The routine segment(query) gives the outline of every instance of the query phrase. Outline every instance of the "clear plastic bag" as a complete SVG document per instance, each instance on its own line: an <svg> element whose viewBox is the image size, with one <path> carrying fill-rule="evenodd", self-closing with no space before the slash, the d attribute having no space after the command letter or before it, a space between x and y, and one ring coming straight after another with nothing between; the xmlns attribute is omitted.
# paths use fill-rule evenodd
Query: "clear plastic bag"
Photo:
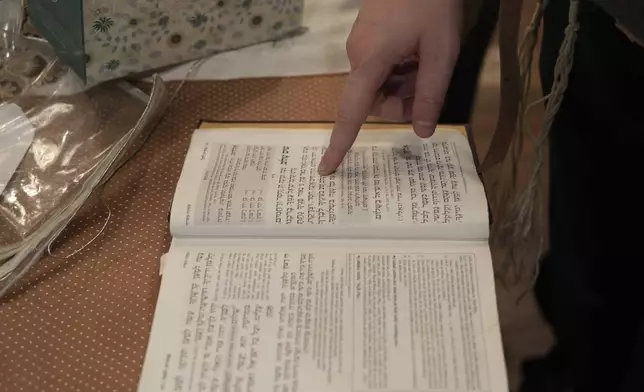
<svg viewBox="0 0 644 392"><path fill-rule="evenodd" d="M5 29L0 34L0 285L0 296L38 260L47 246L66 225L96 187L106 180L144 141L165 109L168 102L168 94L161 80L156 77L150 96L125 82L111 82L86 89L80 79L59 61L47 43L38 39L23 37L12 23L20 23L22 18L15 17L15 0L5 0L0 3L0 11L6 11L0 24Z"/></svg>

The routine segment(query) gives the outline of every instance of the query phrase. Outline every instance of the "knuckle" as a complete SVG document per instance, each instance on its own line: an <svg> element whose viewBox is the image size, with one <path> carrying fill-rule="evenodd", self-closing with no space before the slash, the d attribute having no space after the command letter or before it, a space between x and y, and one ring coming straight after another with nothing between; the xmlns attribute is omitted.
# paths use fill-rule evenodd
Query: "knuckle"
<svg viewBox="0 0 644 392"><path fill-rule="evenodd" d="M436 95L424 94L418 94L418 91L415 97L415 103L423 108L427 108L440 110L443 104L443 99L435 96Z"/></svg>
<svg viewBox="0 0 644 392"><path fill-rule="evenodd" d="M350 32L345 44L345 48L347 55L351 61L355 62L359 61L362 56L363 58L364 49L369 43L369 36L365 37L359 30L354 27Z"/></svg>

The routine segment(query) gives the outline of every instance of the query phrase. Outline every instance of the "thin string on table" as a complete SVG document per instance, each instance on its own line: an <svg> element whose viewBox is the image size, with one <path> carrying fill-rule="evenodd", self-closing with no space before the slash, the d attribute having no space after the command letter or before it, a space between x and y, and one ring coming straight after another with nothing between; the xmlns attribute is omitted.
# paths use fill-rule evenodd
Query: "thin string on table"
<svg viewBox="0 0 644 392"><path fill-rule="evenodd" d="M181 90L187 82L193 79L195 73L199 71L208 58L203 58L192 63L185 76L179 83L172 93L168 101L168 105L165 110L167 111L171 109L173 103ZM19 253L23 247L21 243L19 246L13 245L8 246L6 252L0 250L0 262L11 261L11 257ZM77 254L89 246L101 236L107 227L111 213L102 228L96 235L66 258L70 257ZM113 171L109 176L102 179L102 184L105 184L120 168L137 154L143 147L150 134L148 133L143 141L121 165L118 169ZM3 264L0 264L0 283L11 274L15 268L11 268L7 271L3 271ZM64 230L63 228L54 236L47 246L47 252L50 256L55 257L51 252L51 244L57 240L57 239ZM285 38L290 38L298 35L304 33L307 29L301 29L295 32L274 40L276 42ZM42 79L46 73L54 66L57 59L54 59L43 71L38 79ZM6 289L0 288L0 298ZM121 150L126 147L122 145ZM40 234L37 230L35 234ZM5 258L3 252L7 254Z"/></svg>
<svg viewBox="0 0 644 392"><path fill-rule="evenodd" d="M102 196L102 192L99 192L99 200L102 206L104 206L107 210L108 214L101 228L97 234L93 236L90 240L80 247L64 257L60 257L53 254L51 248L53 244L58 238L54 238L47 246L47 252L49 256L55 259L64 260L68 259L74 256L82 251L89 246L104 232L108 225L112 217L112 211L108 204L103 200Z"/></svg>
<svg viewBox="0 0 644 392"><path fill-rule="evenodd" d="M76 255L88 247L98 239L105 231L112 217L112 211L108 204L103 200L102 196L103 188L98 193L102 205L106 207L108 211L108 215L106 218L104 223L98 233L95 235L88 241L65 257L55 256L51 251L51 246L58 238L58 236L54 237L49 243L47 247L47 252L49 256L58 259L68 259ZM207 59L202 59L193 63L186 73L185 77L181 80L170 96L169 101L168 110L177 97L180 91L184 86L202 66ZM135 156L138 152L145 144L143 141L131 155L131 157ZM106 178L104 183L108 181L116 172L115 172L109 176L111 177Z"/></svg>
<svg viewBox="0 0 644 392"><path fill-rule="evenodd" d="M172 93L169 99L169 103L166 110L170 109L173 103L184 86L188 81L192 80L195 75L201 68L208 59L209 58L202 58L192 63L186 73ZM100 231L86 243L66 257L63 257L66 259L72 257L88 247L102 235L110 221L111 215L111 210L108 204L103 201L109 212L108 216ZM62 231L50 241L47 247L47 251L50 257L58 258L51 253L51 246L62 232ZM307 29L301 29L297 31L286 35L281 39L290 38L304 33ZM145 144L144 140L130 156L128 160L135 156ZM118 170L117 170L104 180L103 184L107 182ZM47 70L52 68L54 64L51 64L51 66L46 68ZM0 281L4 278L0 275ZM277 38L275 42L280 41ZM122 163L124 164L128 161Z"/></svg>
<svg viewBox="0 0 644 392"><path fill-rule="evenodd" d="M31 261L16 274L14 272L24 264L25 259L32 251L36 249L41 241L48 241L44 249L50 249L51 245L61 234L77 213L82 205L95 189L103 185L127 162L144 146L145 140L125 159L119 167L106 176L110 168L126 149L134 134L134 130L140 125L140 119L134 127L112 147L108 154L97 166L96 175L90 175L82 187L80 196L68 205L61 208L50 220L43 223L40 230L36 230L28 239L23 240L20 246L14 248L7 259L0 258L0 262L6 262L0 265L0 282L5 283L0 285L0 299L9 289L39 257L39 255L31 255ZM192 64L168 100L168 104L165 108L166 112L171 108L172 104L187 81L191 80L195 74L208 59L204 58L196 61ZM105 230L109 222L110 213L107 221L96 236L91 239L78 250L73 252L74 255L91 245ZM68 210L75 211L70 214L65 215ZM151 133L146 133L145 138L149 137ZM145 109L144 114L148 111L149 106ZM49 241L49 237L54 238Z"/></svg>

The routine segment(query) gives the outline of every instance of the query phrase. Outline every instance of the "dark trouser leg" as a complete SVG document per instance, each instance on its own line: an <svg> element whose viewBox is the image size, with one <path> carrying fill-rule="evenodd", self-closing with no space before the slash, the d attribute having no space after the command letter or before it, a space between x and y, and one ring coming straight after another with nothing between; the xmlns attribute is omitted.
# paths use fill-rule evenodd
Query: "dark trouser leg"
<svg viewBox="0 0 644 392"><path fill-rule="evenodd" d="M557 339L557 346L548 359L527 367L525 391L592 391L631 392L644 390L644 351L644 246L644 200L640 188L644 170L644 49L631 42L614 27L614 21L592 3L582 0L574 64L565 98L551 131L550 254L545 260L536 288L536 295L545 316L552 326ZM548 91L552 82L554 65L567 21L569 0L552 0L546 11L541 65L544 91Z"/></svg>
<svg viewBox="0 0 644 392"><path fill-rule="evenodd" d="M439 123L463 124L470 122L480 71L497 22L500 0L483 0L480 9L476 25L471 30L462 46L460 55L454 70L452 80L446 96Z"/></svg>

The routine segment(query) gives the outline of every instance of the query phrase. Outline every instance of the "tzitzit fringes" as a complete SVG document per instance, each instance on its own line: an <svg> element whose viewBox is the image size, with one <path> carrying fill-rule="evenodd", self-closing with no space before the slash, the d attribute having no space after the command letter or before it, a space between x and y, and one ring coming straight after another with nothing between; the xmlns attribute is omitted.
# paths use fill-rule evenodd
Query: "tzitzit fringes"
<svg viewBox="0 0 644 392"><path fill-rule="evenodd" d="M525 140L524 134L529 128L526 118L529 108L527 104L532 82L532 73L534 58L534 53L538 40L539 30L543 16L545 4L544 0L538 0L530 22L526 28L518 50L520 79L520 99L518 109L519 116L515 125L516 131L510 146L509 154L506 158L509 162L509 176L510 182L503 186L498 182L496 192L496 198L492 201L497 212L494 223L491 228L491 235L492 241L498 244L505 254L500 267L501 276L506 278L512 269L516 275L515 280L519 278L522 270L523 258L515 254L513 247L512 219L511 202L516 196L518 185L518 175L519 161L523 154L523 148ZM502 173L498 177L504 177Z"/></svg>
<svg viewBox="0 0 644 392"><path fill-rule="evenodd" d="M544 150L546 146L550 130L556 114L560 107L566 90L568 85L568 77L573 64L574 50L574 45L578 28L577 18L578 12L578 0L572 0L569 13L569 22L566 28L564 39L561 45L558 57L556 61L554 75L554 81L550 93L547 97L547 102L543 122L543 128L536 140L536 152L537 154L530 182L527 189L522 193L517 204L521 213L517 216L519 225L516 227L519 231L516 233L525 235L529 230L530 222L526 218L530 215L526 213L533 210L533 206L534 197L539 188L537 185L544 162Z"/></svg>
<svg viewBox="0 0 644 392"><path fill-rule="evenodd" d="M509 237L510 254L514 263L524 264L528 262L538 267L538 260L542 254L544 242L544 223L545 219L544 198L542 194L544 182L543 170L545 150L552 124L563 100L574 58L574 48L579 27L578 21L579 5L579 0L571 0L569 11L568 23L555 65L553 84L550 93L546 96L547 102L541 132L535 139L535 162L527 188L521 192L515 202L511 204L509 214L503 223L504 231ZM526 124L525 115L532 104L522 114L521 124ZM518 260L523 256L529 260ZM527 125L521 129L527 129ZM532 243L533 249L528 243Z"/></svg>
<svg viewBox="0 0 644 392"><path fill-rule="evenodd" d="M527 104L532 84L532 74L534 58L534 53L538 39L540 25L543 18L544 6L543 0L538 0L537 4L530 23L526 29L524 36L519 49L519 62L521 81L521 98L519 104L519 118L517 124L518 128L517 137L517 151L515 156L520 156L522 151L524 136L528 128L527 113L529 108Z"/></svg>

